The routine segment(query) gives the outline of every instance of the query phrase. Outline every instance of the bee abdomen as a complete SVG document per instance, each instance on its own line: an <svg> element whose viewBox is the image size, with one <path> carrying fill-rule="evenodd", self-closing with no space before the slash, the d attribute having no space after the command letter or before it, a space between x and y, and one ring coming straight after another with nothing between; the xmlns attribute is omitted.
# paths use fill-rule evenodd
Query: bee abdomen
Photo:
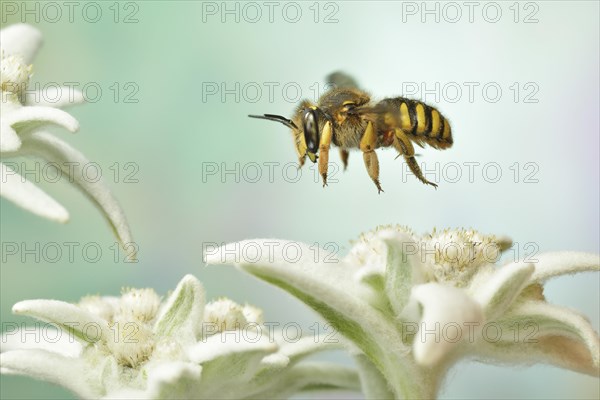
<svg viewBox="0 0 600 400"><path fill-rule="evenodd" d="M417 143L424 142L435 148L442 149L450 147L453 142L451 129L449 121L436 109L422 102L401 97L394 99L394 103L398 107L399 123L401 129L407 134L411 136Z"/></svg>

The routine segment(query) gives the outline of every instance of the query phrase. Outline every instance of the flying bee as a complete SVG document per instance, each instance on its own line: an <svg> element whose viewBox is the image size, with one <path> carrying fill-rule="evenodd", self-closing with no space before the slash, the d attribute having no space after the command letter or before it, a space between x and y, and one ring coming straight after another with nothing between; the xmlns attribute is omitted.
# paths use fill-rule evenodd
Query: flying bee
<svg viewBox="0 0 600 400"><path fill-rule="evenodd" d="M327 80L333 87L324 93L316 104L304 99L296 109L291 119L272 114L256 115L249 115L249 117L281 122L292 130L296 150L301 168L307 157L314 163L318 162L319 172L323 181L323 186L327 186L327 174L330 148L332 144L340 148L340 154L345 170L347 166L350 148L362 150L365 166L379 193L383 191L379 179L379 163L375 149L393 146L404 158L412 172L422 183L438 187L425 178L415 158L414 143L421 147L425 144L440 150L451 147L453 143L451 128L447 119L436 109L420 101L402 97L386 98L376 103L372 102L369 94L359 89L352 78L338 71L328 76Z"/></svg>

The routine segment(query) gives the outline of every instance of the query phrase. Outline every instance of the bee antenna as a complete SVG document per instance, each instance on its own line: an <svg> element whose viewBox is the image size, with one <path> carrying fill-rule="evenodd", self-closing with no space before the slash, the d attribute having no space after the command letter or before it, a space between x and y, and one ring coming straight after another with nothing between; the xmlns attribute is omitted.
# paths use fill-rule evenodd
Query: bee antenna
<svg viewBox="0 0 600 400"><path fill-rule="evenodd" d="M294 122L291 120L279 115L271 114L266 114L262 115L248 115L248 117L260 119L264 119L279 122L285 125L290 128L294 129L298 129Z"/></svg>

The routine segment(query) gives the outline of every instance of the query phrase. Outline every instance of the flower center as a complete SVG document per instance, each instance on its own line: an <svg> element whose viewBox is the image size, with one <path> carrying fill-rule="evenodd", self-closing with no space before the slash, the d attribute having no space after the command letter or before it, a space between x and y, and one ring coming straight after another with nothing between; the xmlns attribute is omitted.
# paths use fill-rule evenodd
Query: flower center
<svg viewBox="0 0 600 400"><path fill-rule="evenodd" d="M32 71L32 66L25 63L22 57L15 55L5 55L3 51L0 61L0 85L2 92L20 95L26 90Z"/></svg>
<svg viewBox="0 0 600 400"><path fill-rule="evenodd" d="M497 263L503 251L510 247L512 243L511 239L489 235L484 235L474 230L456 229L458 230L446 230L425 235L421 240L421 250L422 256L432 268L438 281L447 281L458 286L463 286L467 284L474 273L483 265Z"/></svg>

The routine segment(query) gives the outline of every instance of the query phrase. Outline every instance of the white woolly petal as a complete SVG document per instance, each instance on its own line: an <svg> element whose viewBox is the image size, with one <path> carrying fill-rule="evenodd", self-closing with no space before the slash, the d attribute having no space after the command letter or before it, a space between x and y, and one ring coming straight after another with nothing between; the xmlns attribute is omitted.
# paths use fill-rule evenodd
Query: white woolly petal
<svg viewBox="0 0 600 400"><path fill-rule="evenodd" d="M21 55L26 63L31 63L34 57L41 45L42 41L42 36L39 30L30 25L24 24L14 24L0 30L0 49L4 51L5 54L17 55Z"/></svg>
<svg viewBox="0 0 600 400"><path fill-rule="evenodd" d="M390 388L388 383L385 378L381 373L368 358L361 354L359 354L354 357L357 363L361 384L361 389L367 399L393 399L394 395Z"/></svg>
<svg viewBox="0 0 600 400"><path fill-rule="evenodd" d="M191 361L201 364L224 357L237 357L246 354L259 353L259 359L278 350L278 344L271 340L265 335L256 335L256 340L253 334L252 340L246 340L243 331L237 331L235 332L223 332L203 339L199 342L188 349L188 356Z"/></svg>
<svg viewBox="0 0 600 400"><path fill-rule="evenodd" d="M325 335L312 335L292 340L284 335L282 331L278 331L276 334L276 340L279 347L278 354L282 355L289 359L294 363L295 363L304 358L321 351L339 349L343 348L348 345L345 339L339 335L333 335L329 334Z"/></svg>
<svg viewBox="0 0 600 400"><path fill-rule="evenodd" d="M201 332L205 300L205 291L200 281L192 275L186 275L179 283L176 289L167 300L158 315L154 330L157 335L161 337L173 337L183 343L195 343Z"/></svg>
<svg viewBox="0 0 600 400"><path fill-rule="evenodd" d="M111 296L86 296L81 299L77 305L82 309L92 314L96 315L109 322L113 320L114 313L118 310L119 302L119 298Z"/></svg>
<svg viewBox="0 0 600 400"><path fill-rule="evenodd" d="M135 245L123 210L108 188L102 181L92 181L85 178L84 169L90 162L77 150L62 140L46 132L37 131L25 136L20 154L30 154L39 156L60 166L63 173L90 198L103 214L115 232L121 243L127 252L130 259L135 258L137 249Z"/></svg>
<svg viewBox="0 0 600 400"><path fill-rule="evenodd" d="M415 337L413 345L414 356L416 361L423 366L432 366L439 362L460 343L464 336L459 337L455 340L448 340L439 333L451 326L458 326L461 331L469 324L481 324L484 319L481 307L462 290L457 288L436 283L429 283L414 287L411 296L423 306L422 317L419 327L419 331Z"/></svg>
<svg viewBox="0 0 600 400"><path fill-rule="evenodd" d="M57 108L61 108L73 105L84 103L85 99L82 92L80 90L70 87L48 86L41 90L30 90L25 93L25 105L30 106L41 106Z"/></svg>
<svg viewBox="0 0 600 400"><path fill-rule="evenodd" d="M76 358L65 357L61 355L43 350L15 350L0 354L0 365L3 374L19 375L23 375L57 384L62 386L72 391L80 397L86 399L98 398L101 394L92 390L92 386L87 383L83 374L89 368L84 363L82 359Z"/></svg>
<svg viewBox="0 0 600 400"><path fill-rule="evenodd" d="M68 357L77 357L81 354L82 347L81 343L65 332L61 329L56 329L52 326L48 324L40 326L27 327L23 329L15 324L5 323L3 327L4 331L1 337L0 346L0 352L5 352L13 350L25 350L38 349L56 353Z"/></svg>
<svg viewBox="0 0 600 400"><path fill-rule="evenodd" d="M105 396L101 398L107 400L135 400L150 399L150 397L144 390L127 388L123 388L116 391L110 392Z"/></svg>
<svg viewBox="0 0 600 400"><path fill-rule="evenodd" d="M264 280L282 288L308 304L323 316L344 335L352 337L363 351L384 356L384 352L394 351L403 352L408 350L399 339L393 319L373 307L369 301L372 296L370 289L354 280L353 276L359 266L345 261L333 262L326 252L298 242L263 239L255 239L229 244L207 251L204 258L208 264L223 264L230 263Z"/></svg>
<svg viewBox="0 0 600 400"><path fill-rule="evenodd" d="M230 331L208 337L190 348L188 354L190 360L202 365L203 371L203 386L200 392L203 398L239 398L242 392L237 386L242 385L251 380L263 366L260 360L277 350L277 345L269 340L265 335L251 341L246 340L241 331Z"/></svg>
<svg viewBox="0 0 600 400"><path fill-rule="evenodd" d="M3 123L14 127L14 125L20 125L26 127L26 124L31 124L38 125L44 123L52 123L63 127L71 132L76 132L79 128L79 123L76 119L66 112L52 107L32 106L25 106L12 111L3 117Z"/></svg>
<svg viewBox="0 0 600 400"><path fill-rule="evenodd" d="M281 369L287 367L290 363L290 359L282 354L278 353L268 355L261 360L261 367L271 369Z"/></svg>
<svg viewBox="0 0 600 400"><path fill-rule="evenodd" d="M562 252L554 252L544 253L536 256L537 262L535 262L535 270L531 278L531 283L542 283L547 280L554 277L588 271L600 271L600 255L596 254L570 251L564 251Z"/></svg>
<svg viewBox="0 0 600 400"><path fill-rule="evenodd" d="M511 264L500 268L483 284L473 293L474 298L481 305L488 320L494 319L505 312L526 285L534 270L534 266L530 264Z"/></svg>
<svg viewBox="0 0 600 400"><path fill-rule="evenodd" d="M305 362L287 369L285 373L264 382L257 387L252 387L250 391L238 392L238 397L241 395L248 399L263 399L288 398L292 396L296 393L321 387L326 388L332 388L344 391L357 391L361 390L359 377L355 370L331 363L323 362ZM231 391L221 398L229 399L233 398Z"/></svg>
<svg viewBox="0 0 600 400"><path fill-rule="evenodd" d="M102 339L109 338L108 325L107 321L72 304L55 300L27 300L16 303L13 307L12 312L18 315L25 315L33 317L39 320L52 323L62 330L64 334L69 334L73 337L86 342L96 342Z"/></svg>
<svg viewBox="0 0 600 400"><path fill-rule="evenodd" d="M525 321L534 325L536 330L533 340L547 336L562 336L574 339L583 343L588 350L594 365L598 369L600 362L600 338L586 318L575 311L567 308L549 304L544 301L528 301L512 309L503 318L510 321L516 320Z"/></svg>
<svg viewBox="0 0 600 400"><path fill-rule="evenodd" d="M0 163L0 172L1 178L0 191L0 195L26 210L45 218L63 223L69 220L69 215L67 210L38 187L29 181L26 180L19 174L7 165Z"/></svg>
<svg viewBox="0 0 600 400"><path fill-rule="evenodd" d="M416 254L411 254L410 248L415 249L417 248L416 244L412 238L407 235L402 235L396 234L392 235L383 233L378 236L384 241L386 248L386 266L385 291L390 302L395 312L396 316L400 315L408 303L412 287L417 284L426 282L426 270Z"/></svg>
<svg viewBox="0 0 600 400"><path fill-rule="evenodd" d="M200 393L198 390L194 390L195 385L199 386L202 373L202 367L188 362L173 362L169 363L163 363L148 371L148 394L147 398L154 399L180 399L189 398Z"/></svg>
<svg viewBox="0 0 600 400"><path fill-rule="evenodd" d="M302 286L302 290L327 304L333 305L329 300L351 307L353 303L359 302L364 303L360 298L370 296L367 288L354 280L353 274L358 271L358 266L338 260L335 255L331 255L326 250L293 241L266 239L256 239L232 243L213 249L208 250L205 255L205 261L209 264L231 264L241 268L261 278L273 277L279 279L285 275L284 280L294 286L298 284ZM319 295L312 293L313 289L319 291Z"/></svg>
<svg viewBox="0 0 600 400"><path fill-rule="evenodd" d="M21 140L18 136L16 132L11 126L7 124L3 120L0 124L0 152L13 152L18 150L21 146Z"/></svg>

